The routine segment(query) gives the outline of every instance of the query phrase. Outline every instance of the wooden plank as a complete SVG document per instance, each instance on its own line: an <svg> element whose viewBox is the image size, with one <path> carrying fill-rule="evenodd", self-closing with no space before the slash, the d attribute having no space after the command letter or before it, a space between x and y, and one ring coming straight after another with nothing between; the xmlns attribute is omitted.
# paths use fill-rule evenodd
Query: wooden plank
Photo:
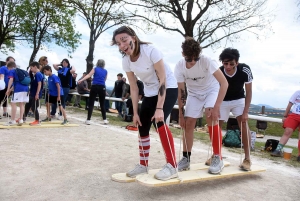
<svg viewBox="0 0 300 201"><path fill-rule="evenodd" d="M37 126L31 126L28 124L24 124L21 126L16 125L10 126L4 126L2 123L0 126L0 129L4 129L19 128L49 128L64 127L76 127L80 125L76 124L69 124L65 125L57 124L41 124Z"/></svg>
<svg viewBox="0 0 300 201"><path fill-rule="evenodd" d="M234 166L225 167L221 173L222 174L209 174L207 170L194 170L179 172L179 178L175 178L167 181L158 180L154 178L154 174L148 174L140 175L136 177L136 181L143 185L148 186L155 187L172 185L179 184L195 182L209 180L226 178L236 176L242 176L244 175L257 173L266 171L267 170L263 167L255 165L251 165L251 171L244 171L239 168L240 167Z"/></svg>
<svg viewBox="0 0 300 201"><path fill-rule="evenodd" d="M114 181L123 183L134 182L135 180L135 178L131 178L126 176L126 173L116 173L111 176L111 179ZM208 169L209 167L210 166L206 166L205 163L199 163L195 164L191 164L190 166L190 170L197 170ZM157 173L160 169L151 169L150 171L149 169L149 174L153 175ZM229 162L225 161L224 162L224 166L229 166L230 164Z"/></svg>

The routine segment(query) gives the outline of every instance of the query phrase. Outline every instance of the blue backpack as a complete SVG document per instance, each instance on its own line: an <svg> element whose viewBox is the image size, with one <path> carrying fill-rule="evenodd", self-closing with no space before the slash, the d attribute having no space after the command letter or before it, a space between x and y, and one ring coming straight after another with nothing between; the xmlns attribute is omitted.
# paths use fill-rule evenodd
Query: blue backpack
<svg viewBox="0 0 300 201"><path fill-rule="evenodd" d="M31 82L31 79L28 72L24 70L17 68L16 67L15 71L17 75L18 79L19 80L15 80L17 81L23 85L29 86Z"/></svg>

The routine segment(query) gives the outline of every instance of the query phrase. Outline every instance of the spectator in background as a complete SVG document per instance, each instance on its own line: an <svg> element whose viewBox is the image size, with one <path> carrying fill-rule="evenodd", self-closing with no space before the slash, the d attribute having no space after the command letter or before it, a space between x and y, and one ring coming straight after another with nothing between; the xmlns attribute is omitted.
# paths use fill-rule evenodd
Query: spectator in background
<svg viewBox="0 0 300 201"><path fill-rule="evenodd" d="M72 87L71 85L67 100L66 106L70 106L73 104L71 103L72 101L73 94L71 94L69 93L77 92L77 88L76 90L77 85L76 81L77 75L77 73L73 73L72 76Z"/></svg>
<svg viewBox="0 0 300 201"><path fill-rule="evenodd" d="M15 69L16 67L16 63L12 61L7 63L7 67L9 71L8 77L9 79L6 95L9 96L13 89L13 93L11 101L11 120L6 124L7 126L14 125L19 124L17 125L22 125L23 123L23 115L24 111L25 103L29 102L29 97L28 95L29 91L29 87L19 82L19 79ZM17 108L16 103L19 103L20 113L19 119L15 120Z"/></svg>
<svg viewBox="0 0 300 201"><path fill-rule="evenodd" d="M87 74L88 73L84 72L82 77L79 80L77 86L77 92L80 94L90 94L90 90L88 88L88 84L86 80L83 80L83 79ZM78 95L76 98L77 98L77 103L79 108L81 108L80 102L81 96ZM86 110L88 110L89 100L89 98L87 97L85 97L86 102L85 109Z"/></svg>
<svg viewBox="0 0 300 201"><path fill-rule="evenodd" d="M115 82L114 87L111 93L110 97L112 97L114 93L115 95L115 97L118 98L122 98L122 96L124 81L121 79L123 78L123 74L122 73L118 73L120 74L117 74L117 80ZM119 115L118 116L122 118L123 117L122 113L123 103L122 101L116 101L115 104L117 110Z"/></svg>
<svg viewBox="0 0 300 201"><path fill-rule="evenodd" d="M27 115L28 114L30 109L31 109L34 114L35 121L32 122L28 125L35 126L40 125L38 108L39 106L39 99L41 98L43 86L43 75L40 71L39 69L40 65L38 62L34 62L30 63L30 72L32 72L32 74L30 86L29 101L25 106L25 111L23 116L23 120L25 123Z"/></svg>
<svg viewBox="0 0 300 201"><path fill-rule="evenodd" d="M108 70L104 69L105 65L105 61L103 59L99 59L97 62L96 67L91 70L90 73L80 80L78 81L78 85L79 84L94 75L92 83L92 85L90 93L90 99L86 124L90 126L90 121L92 114L96 97L99 96L99 101L104 124L108 124L108 122L106 118L105 101L106 91L106 87L105 82L107 78L107 71Z"/></svg>
<svg viewBox="0 0 300 201"><path fill-rule="evenodd" d="M300 127L299 129L300 121L300 90L296 90L293 95L290 97L289 102L284 113L283 119L282 120L283 124L284 132L283 136L280 139L279 143L276 148L271 154L271 156L280 157L282 157L283 153L283 149L285 145L286 144L293 133L293 131L297 129L297 127L299 131L298 142L298 154L297 161L300 162Z"/></svg>
<svg viewBox="0 0 300 201"><path fill-rule="evenodd" d="M9 69L7 68L7 64L10 62L15 62L15 59L11 56L10 56L6 58L6 66L2 66L0 69L0 80L4 80L5 84L5 88L1 90L0 91L0 106L3 101L3 106L2 104L3 110L3 115L4 117L8 117L7 108L7 100L6 93L8 85L9 79L8 77L9 73Z"/></svg>
<svg viewBox="0 0 300 201"><path fill-rule="evenodd" d="M53 64L54 69L57 70L58 74L58 76L60 79L63 91L64 97L63 95L64 100L62 102L62 106L65 110L65 105L69 92L70 88L72 85L72 74L76 71L75 67L70 65L70 63L68 59L63 59L61 63L57 64ZM51 116L54 117L56 112L57 104L52 103ZM57 119L61 119L62 114L60 111L60 114Z"/></svg>

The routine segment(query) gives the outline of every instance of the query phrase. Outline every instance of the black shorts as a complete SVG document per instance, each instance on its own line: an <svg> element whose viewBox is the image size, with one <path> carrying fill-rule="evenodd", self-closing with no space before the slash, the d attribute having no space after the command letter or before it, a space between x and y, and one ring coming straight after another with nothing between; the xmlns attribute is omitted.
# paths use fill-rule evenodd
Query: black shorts
<svg viewBox="0 0 300 201"><path fill-rule="evenodd" d="M49 95L49 101L47 96L46 101L47 102L48 102L52 104L57 104L57 96L53 96ZM63 100L63 96L60 96L60 100L62 101Z"/></svg>

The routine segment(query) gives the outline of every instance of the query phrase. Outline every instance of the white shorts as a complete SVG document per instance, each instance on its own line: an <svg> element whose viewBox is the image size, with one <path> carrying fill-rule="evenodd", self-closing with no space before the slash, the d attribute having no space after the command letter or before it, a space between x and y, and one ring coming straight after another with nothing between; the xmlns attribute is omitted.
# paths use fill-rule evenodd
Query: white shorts
<svg viewBox="0 0 300 201"><path fill-rule="evenodd" d="M245 98L241 98L241 99L229 101L224 101L221 103L220 110L220 120L226 121L226 123L228 119L231 111L235 117L241 116L243 113L245 106Z"/></svg>
<svg viewBox="0 0 300 201"><path fill-rule="evenodd" d="M15 103L22 102L29 102L29 93L27 92L16 92L15 94L14 92L11 100L11 102Z"/></svg>
<svg viewBox="0 0 300 201"><path fill-rule="evenodd" d="M194 95L188 95L185 110L185 117L198 118L203 117L203 108L209 108L209 107L213 108L217 99L219 91L212 91L207 94L203 95L198 95L192 94Z"/></svg>
<svg viewBox="0 0 300 201"><path fill-rule="evenodd" d="M5 81L4 80L0 80L0 90L4 90L6 87Z"/></svg>

